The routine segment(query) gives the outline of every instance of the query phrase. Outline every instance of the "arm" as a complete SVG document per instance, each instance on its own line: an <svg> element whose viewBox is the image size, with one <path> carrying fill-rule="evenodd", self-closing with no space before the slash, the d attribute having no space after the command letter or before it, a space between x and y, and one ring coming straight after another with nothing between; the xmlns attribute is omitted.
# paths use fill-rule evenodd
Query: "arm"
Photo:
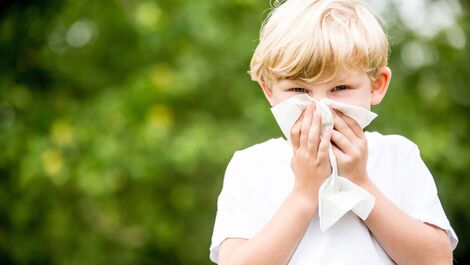
<svg viewBox="0 0 470 265"><path fill-rule="evenodd" d="M401 210L385 197L383 193L369 180L366 167L367 157L367 142L362 130L357 123L348 117L340 113L335 113L335 130L333 131L332 142L335 144L334 151L337 158L340 173L368 191L376 198L375 206L365 222L369 229L390 257L398 264L452 264L452 255L450 243L445 232L441 229L414 219Z"/></svg>
<svg viewBox="0 0 470 265"><path fill-rule="evenodd" d="M381 245L390 256L399 264L452 264L452 253L450 243L444 230L412 218L396 206L381 193L374 184L368 181L361 186L369 191L376 199L375 206L367 219L365 223Z"/></svg>
<svg viewBox="0 0 470 265"><path fill-rule="evenodd" d="M326 133L320 139L321 114L314 112L315 106L312 102L291 130L291 139L294 152L292 163L292 168L296 178L294 187L280 208L264 228L253 238L249 240L232 238L226 239L220 247L219 264L225 265L242 264L287 264L290 259L317 210L318 204L318 189L331 171L328 159L328 149L331 133Z"/></svg>
<svg viewBox="0 0 470 265"><path fill-rule="evenodd" d="M287 264L290 258L294 252L316 211L317 205L316 201L309 199L295 191L292 191L287 198L281 207L266 226L251 240L230 238L224 241L221 246L219 257L219 264L223 265L236 264Z"/></svg>

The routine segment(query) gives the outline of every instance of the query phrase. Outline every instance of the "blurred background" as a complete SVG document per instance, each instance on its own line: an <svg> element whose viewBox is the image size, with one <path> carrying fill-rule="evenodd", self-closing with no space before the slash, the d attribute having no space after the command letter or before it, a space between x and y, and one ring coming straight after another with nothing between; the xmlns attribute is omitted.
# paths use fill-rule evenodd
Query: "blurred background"
<svg viewBox="0 0 470 265"><path fill-rule="evenodd" d="M216 209L216 200L222 184L225 167L235 150L281 135L261 91L247 74L250 58L257 43L259 27L270 6L269 0L140 0L22 1L4 0L0 2L0 264L209 264L208 251ZM368 130L405 135L419 145L424 159L434 175L445 210L460 239L455 258L457 265L470 262L470 166L470 52L468 40L470 36L469 2L465 0L398 0L380 1L367 1L388 23L392 46L390 65L394 74L389 92L383 103L374 109L380 116Z"/></svg>

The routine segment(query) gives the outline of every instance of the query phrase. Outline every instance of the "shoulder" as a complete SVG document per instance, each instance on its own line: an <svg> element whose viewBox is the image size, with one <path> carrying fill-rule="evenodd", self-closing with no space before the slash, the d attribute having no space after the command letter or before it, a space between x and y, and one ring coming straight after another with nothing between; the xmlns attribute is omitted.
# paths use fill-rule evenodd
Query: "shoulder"
<svg viewBox="0 0 470 265"><path fill-rule="evenodd" d="M283 162L288 161L288 157L292 152L286 152L291 148L284 138L277 138L275 139L271 139L264 142L253 145L235 152L228 165L225 172L224 182L224 186L237 186L241 188L248 183L251 185L255 185L251 182L264 179L264 176L271 176L274 174L269 174L266 172L276 172L276 168L286 163Z"/></svg>
<svg viewBox="0 0 470 265"><path fill-rule="evenodd" d="M226 177L241 178L242 175L251 180L262 179L266 176L271 176L285 165L289 165L292 154L292 150L288 142L282 138L276 138L236 151L233 155L226 169Z"/></svg>
<svg viewBox="0 0 470 265"><path fill-rule="evenodd" d="M246 148L239 150L234 153L234 157L231 159L242 160L250 160L256 158L258 162L261 160L270 159L280 156L288 151L290 147L286 140L283 138L273 138L268 140L261 143L255 144Z"/></svg>
<svg viewBox="0 0 470 265"><path fill-rule="evenodd" d="M400 152L407 152L418 149L417 145L412 141L405 137L401 135L393 134L388 135L384 135L378 132L364 132L368 142L369 148L374 149L378 148L382 150L385 149L389 149Z"/></svg>

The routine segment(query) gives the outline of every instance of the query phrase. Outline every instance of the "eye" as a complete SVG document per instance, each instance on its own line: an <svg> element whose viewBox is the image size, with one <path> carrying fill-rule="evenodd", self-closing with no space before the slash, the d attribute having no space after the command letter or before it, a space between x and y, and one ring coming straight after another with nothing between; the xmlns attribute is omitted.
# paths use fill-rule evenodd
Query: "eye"
<svg viewBox="0 0 470 265"><path fill-rule="evenodd" d="M308 90L304 88L294 88L292 89L294 92L301 93L308 93Z"/></svg>
<svg viewBox="0 0 470 265"><path fill-rule="evenodd" d="M339 85L335 87L332 89L333 92L346 90L350 88L349 86L345 85Z"/></svg>

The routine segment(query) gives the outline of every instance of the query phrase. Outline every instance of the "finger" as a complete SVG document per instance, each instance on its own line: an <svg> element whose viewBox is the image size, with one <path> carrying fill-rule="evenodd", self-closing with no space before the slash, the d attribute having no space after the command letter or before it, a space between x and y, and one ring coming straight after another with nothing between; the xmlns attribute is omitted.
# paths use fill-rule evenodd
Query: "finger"
<svg viewBox="0 0 470 265"><path fill-rule="evenodd" d="M340 132L336 130L333 130L332 132L331 141L334 145L342 151L342 152L347 153L351 152L353 145L349 139Z"/></svg>
<svg viewBox="0 0 470 265"><path fill-rule="evenodd" d="M320 142L320 137L322 124L322 120L321 114L319 111L315 111L313 115L312 124L312 126L309 132L308 139L307 147L310 155L314 157L318 156L317 155Z"/></svg>
<svg viewBox="0 0 470 265"><path fill-rule="evenodd" d="M344 119L346 116L338 111L334 110L333 112L334 120L334 129L335 129L340 132L349 139L351 140L349 141L354 141L358 138L349 126Z"/></svg>
<svg viewBox="0 0 470 265"><path fill-rule="evenodd" d="M329 152L330 143L332 135L332 131L330 130L328 130L322 135L318 149L317 157L317 161L324 161L324 160L329 158L328 152Z"/></svg>
<svg viewBox="0 0 470 265"><path fill-rule="evenodd" d="M344 160L348 157L347 156L342 150L337 147L333 145L332 147L333 151L334 154L338 162L339 161L346 161Z"/></svg>
<svg viewBox="0 0 470 265"><path fill-rule="evenodd" d="M353 132L357 138L363 139L364 138L364 134L363 130L357 121L350 117L344 114L345 113L338 112L338 114Z"/></svg>
<svg viewBox="0 0 470 265"><path fill-rule="evenodd" d="M299 140L302 122L304 114L304 112L303 112L298 119L291 129L290 133L292 146L293 146L294 150L296 150L299 148L300 138Z"/></svg>
<svg viewBox="0 0 470 265"><path fill-rule="evenodd" d="M313 111L313 103L307 105L307 107L304 112L304 116L302 120L302 124L300 132L300 142L299 146L302 147L307 148L308 135L309 133L312 121Z"/></svg>

